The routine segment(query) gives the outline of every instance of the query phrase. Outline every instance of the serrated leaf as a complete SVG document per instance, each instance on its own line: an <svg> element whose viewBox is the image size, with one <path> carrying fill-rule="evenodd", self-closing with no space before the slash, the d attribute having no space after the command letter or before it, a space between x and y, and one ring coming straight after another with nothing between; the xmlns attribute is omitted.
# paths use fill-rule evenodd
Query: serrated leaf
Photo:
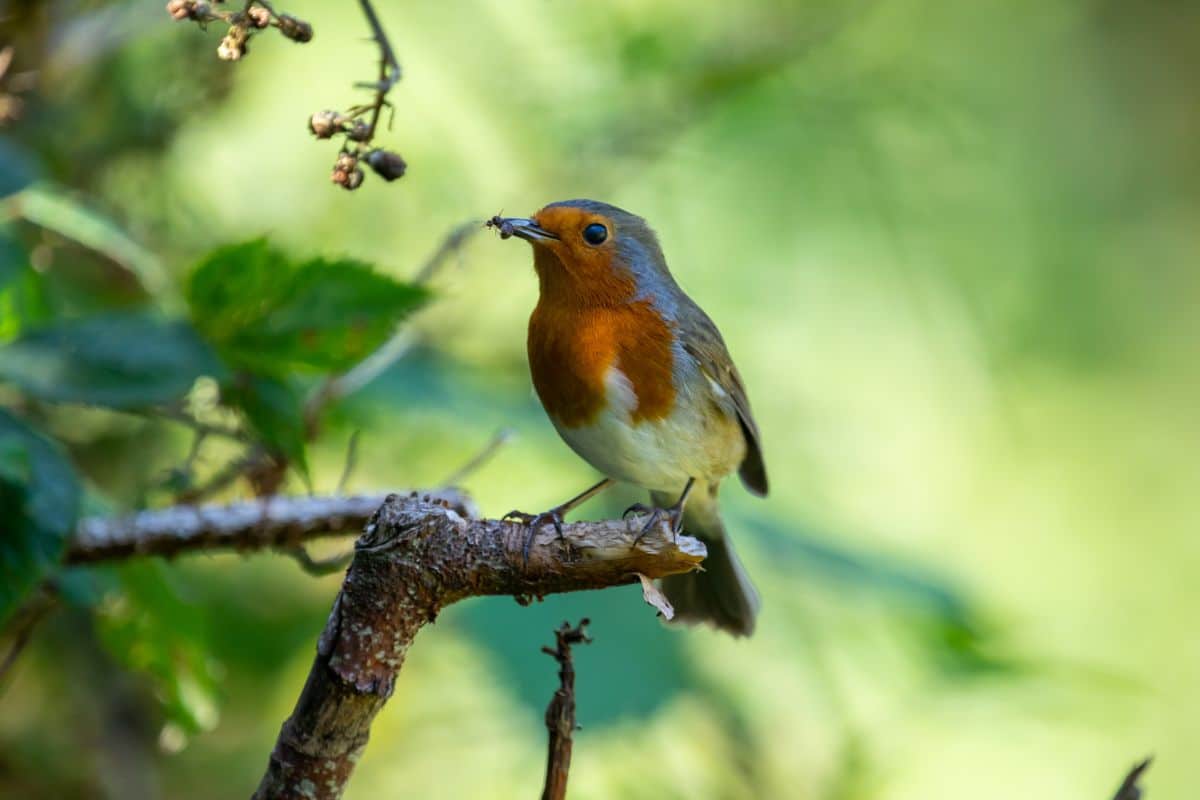
<svg viewBox="0 0 1200 800"><path fill-rule="evenodd" d="M187 288L188 300L196 326L233 366L276 375L295 369L333 371L345 369L369 355L388 338L398 323L428 298L425 290L375 272L367 265L358 261L315 259L298 264L260 240L214 250L193 272Z"/></svg>
<svg viewBox="0 0 1200 800"><path fill-rule="evenodd" d="M0 349L0 380L11 381L33 396L50 401L83 403L119 408L141 407L169 402L185 394L200 375L221 375L221 367L214 354L186 322L165 320L144 314L106 314L29 331Z"/></svg>
<svg viewBox="0 0 1200 800"><path fill-rule="evenodd" d="M260 375L243 377L222 388L222 402L242 410L252 429L265 444L281 453L302 475L307 476L307 465L305 447L305 425L303 403L298 392L285 381Z"/></svg>
<svg viewBox="0 0 1200 800"><path fill-rule="evenodd" d="M74 470L56 445L50 440L4 410L0 408L0 503L4 516L0 531L0 625L4 622L28 592L53 570L60 558L77 519L80 491Z"/></svg>

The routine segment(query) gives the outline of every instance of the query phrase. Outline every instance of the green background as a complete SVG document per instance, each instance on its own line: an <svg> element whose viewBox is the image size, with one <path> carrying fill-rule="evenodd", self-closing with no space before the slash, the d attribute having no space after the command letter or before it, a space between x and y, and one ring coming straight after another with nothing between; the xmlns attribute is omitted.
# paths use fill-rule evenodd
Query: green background
<svg viewBox="0 0 1200 800"><path fill-rule="evenodd" d="M378 3L404 69L391 129L380 137L410 163L404 179L345 192L328 183L336 147L307 135L307 115L359 99L350 84L373 76L376 56L353 4L279 0L317 30L308 46L264 34L237 65L215 60L220 32L171 22L158 3L63 3L19 31L45 55L26 117L3 130L5 152L145 246L167 280L147 297L55 236L21 232L53 313L67 317L103 308L179 307L188 269L214 246L261 237L296 257L347 256L408 279L454 224L573 197L601 198L646 217L658 231L675 277L719 324L746 382L762 431L773 494L758 501L731 480L723 493L733 537L765 600L753 640L663 628L633 588L550 599L523 609L506 597L467 601L420 634L347 797L530 798L540 787L545 745L540 715L555 685L553 662L538 652L561 620L590 616L595 643L577 652L580 724L571 779L572 798L1108 798L1133 760L1155 754L1146 785L1154 800L1189 796L1200 781L1200 534L1198 529L1200 297L1199 11L1186 2L845 2L701 4L678 1ZM300 687L339 578L309 578L289 560L266 554L131 564L80 578L99 598L45 620L0 695L0 794L17 797L219 797L248 795ZM307 458L315 490L334 490L352 431L362 430L351 490L437 485L501 427L519 435L465 485L488 515L546 508L596 480L556 437L529 388L523 330L537 293L527 245L479 232L433 283L433 299L410 323L417 346L391 370L338 406ZM120 414L67 404L41 415L82 473L93 511L153 504L152 482L187 453L188 435ZM9 340L23 327L14 288L0 290L0 331ZM584 507L585 516L612 515L639 496L631 491ZM217 444L204 456L210 468L231 456Z"/></svg>

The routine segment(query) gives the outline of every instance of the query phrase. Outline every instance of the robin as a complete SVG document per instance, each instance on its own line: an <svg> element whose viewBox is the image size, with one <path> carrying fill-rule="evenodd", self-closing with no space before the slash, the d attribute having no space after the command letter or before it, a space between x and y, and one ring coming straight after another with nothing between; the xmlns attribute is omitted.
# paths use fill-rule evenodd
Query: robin
<svg viewBox="0 0 1200 800"><path fill-rule="evenodd" d="M612 205L592 200L570 200L549 204L530 218L493 217L489 222L506 239L514 235L531 243L540 296L529 322L527 345L530 369L537 395L559 434L574 451L607 477L576 497L542 514L510 513L533 530L549 522L560 528L564 514L621 480L650 490L652 506L635 505L628 510L651 514L647 527L669 521L672 531L682 530L703 540L708 550L704 571L666 578L661 585L681 621L709 623L738 636L752 634L760 601L730 544L720 515L717 496L720 481L736 469L746 489L759 496L767 495L768 485L757 428L741 378L713 321L673 280L655 233L642 218Z"/></svg>

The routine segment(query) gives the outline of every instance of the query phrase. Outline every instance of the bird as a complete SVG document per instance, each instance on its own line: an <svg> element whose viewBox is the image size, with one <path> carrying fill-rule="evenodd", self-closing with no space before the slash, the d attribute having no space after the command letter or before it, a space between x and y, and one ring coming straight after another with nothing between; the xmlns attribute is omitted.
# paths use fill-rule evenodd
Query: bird
<svg viewBox="0 0 1200 800"><path fill-rule="evenodd" d="M528 218L494 216L486 223L504 238L518 237L530 243L540 294L528 324L527 351L533 386L554 427L569 447L605 477L599 483L548 511L536 515L515 511L506 516L536 528L551 521L559 531L565 514L620 481L650 490L651 505L636 504L626 511L651 514L646 528L666 520L672 530L700 538L708 547L703 570L665 578L661 588L675 610L674 622L705 623L740 637L753 634L760 605L759 594L738 559L723 524L718 499L719 485L736 470L748 491L764 498L769 489L759 433L743 382L715 323L678 285L668 267L656 233L642 217L595 199L577 199L550 203Z"/></svg>

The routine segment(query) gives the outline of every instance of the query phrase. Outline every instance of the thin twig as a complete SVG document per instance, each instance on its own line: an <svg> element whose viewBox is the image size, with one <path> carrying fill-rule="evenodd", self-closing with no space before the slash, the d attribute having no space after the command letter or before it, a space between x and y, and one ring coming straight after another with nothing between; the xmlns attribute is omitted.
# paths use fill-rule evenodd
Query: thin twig
<svg viewBox="0 0 1200 800"><path fill-rule="evenodd" d="M444 237L439 246L428 258L412 279L413 283L420 286L427 285L444 266L449 260L450 256L457 254L469 238L481 229L479 221L472 219L460 223L449 231Z"/></svg>
<svg viewBox="0 0 1200 800"><path fill-rule="evenodd" d="M361 431L356 429L351 435L347 447L347 451L342 473L337 484L335 494L343 494L351 476L357 464L358 446Z"/></svg>
<svg viewBox="0 0 1200 800"><path fill-rule="evenodd" d="M1132 767L1114 796L1113 800L1140 800L1143 796L1143 791L1140 785L1141 778L1152 762L1152 757L1147 757Z"/></svg>
<svg viewBox="0 0 1200 800"><path fill-rule="evenodd" d="M416 338L409 328L402 328L387 341L361 361L340 375L329 376L314 389L306 401L304 414L308 431L313 432L317 431L320 415L330 403L356 392L394 364L409 351ZM413 285L424 286L448 263L451 257L459 252L471 235L480 230L479 222L472 220L456 225L446 234L433 253L425 261L412 280Z"/></svg>
<svg viewBox="0 0 1200 800"><path fill-rule="evenodd" d="M230 462L208 479L203 485L187 489L177 495L176 502L182 504L194 504L213 496L231 485L244 475L259 469L269 455L263 446L255 445L248 449L244 455Z"/></svg>
<svg viewBox="0 0 1200 800"><path fill-rule="evenodd" d="M574 629L565 620L555 632L556 648L543 647L542 651L558 660L560 687L555 692L546 710L545 723L549 733L547 763L542 800L565 800L573 743L572 736L576 729L574 684L575 676L571 646L592 641L584 629L591 622L585 617Z"/></svg>
<svg viewBox="0 0 1200 800"><path fill-rule="evenodd" d="M463 480L483 467L487 462L491 460L500 449L515 438L516 432L510 428L503 428L496 433L483 448L444 480L440 485L451 487L459 485Z"/></svg>
<svg viewBox="0 0 1200 800"><path fill-rule="evenodd" d="M44 582L37 592L31 596L17 613L16 617L8 627L13 631L12 644L0 664L0 686L2 688L17 660L28 644L36 627L57 606L58 596L55 586L50 582Z"/></svg>
<svg viewBox="0 0 1200 800"><path fill-rule="evenodd" d="M142 412L136 410L129 412L151 419L164 419L181 424L201 434L223 438L244 443L250 442L251 438L246 432L238 428L200 421L182 409L170 407L160 407Z"/></svg>
<svg viewBox="0 0 1200 800"><path fill-rule="evenodd" d="M325 576L343 570L351 561L354 554L352 550L322 559L315 559L303 545L296 545L291 547L278 548L278 552L294 559L307 574L317 577Z"/></svg>
<svg viewBox="0 0 1200 800"><path fill-rule="evenodd" d="M375 99L370 107L372 114L366 141L373 139L382 110L387 103L387 95L391 89L401 78L401 68L386 34L372 5L370 0L359 0L363 12L372 31L372 36L380 49L379 80L374 84L359 84L367 88L372 88L376 91Z"/></svg>

